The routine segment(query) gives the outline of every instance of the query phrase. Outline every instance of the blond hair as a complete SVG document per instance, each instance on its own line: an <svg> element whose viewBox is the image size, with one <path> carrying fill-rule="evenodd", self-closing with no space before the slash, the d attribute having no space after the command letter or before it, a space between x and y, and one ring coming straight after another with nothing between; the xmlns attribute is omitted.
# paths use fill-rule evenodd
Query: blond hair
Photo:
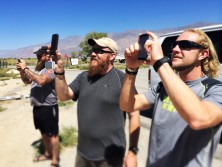
<svg viewBox="0 0 222 167"><path fill-rule="evenodd" d="M217 54L213 44L211 40L206 33L199 29L188 29L184 31L186 32L190 32L195 33L199 35L196 42L201 45L204 46L204 49L208 49L209 51L209 56L202 60L201 65L202 70L204 74L210 77L214 78L218 78L220 71L220 62L219 62Z"/></svg>

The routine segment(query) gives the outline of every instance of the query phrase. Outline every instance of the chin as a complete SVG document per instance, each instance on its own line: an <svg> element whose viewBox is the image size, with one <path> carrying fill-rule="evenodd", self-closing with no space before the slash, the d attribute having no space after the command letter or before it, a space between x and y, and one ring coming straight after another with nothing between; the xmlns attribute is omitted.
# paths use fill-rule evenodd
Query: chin
<svg viewBox="0 0 222 167"><path fill-rule="evenodd" d="M98 66L98 62L96 61L91 61L90 66L94 67Z"/></svg>

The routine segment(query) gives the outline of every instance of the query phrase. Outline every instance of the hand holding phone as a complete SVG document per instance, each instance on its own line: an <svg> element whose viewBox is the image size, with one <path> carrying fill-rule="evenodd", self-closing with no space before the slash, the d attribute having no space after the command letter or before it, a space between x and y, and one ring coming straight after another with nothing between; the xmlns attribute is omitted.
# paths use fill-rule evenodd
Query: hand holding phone
<svg viewBox="0 0 222 167"><path fill-rule="evenodd" d="M138 60L147 60L148 55L144 47L144 45L149 38L149 35L147 34L143 34L139 36L139 47Z"/></svg>
<svg viewBox="0 0 222 167"><path fill-rule="evenodd" d="M52 37L51 41L50 54L52 58L52 61L45 62L45 68L48 69L54 69L55 67L55 63L57 63L56 51L58 47L58 45L59 35L57 34L53 34Z"/></svg>
<svg viewBox="0 0 222 167"><path fill-rule="evenodd" d="M58 36L58 34L54 34L52 36L51 43L50 54L52 55L52 59L56 64L57 62L56 55L56 51L58 47L59 34Z"/></svg>

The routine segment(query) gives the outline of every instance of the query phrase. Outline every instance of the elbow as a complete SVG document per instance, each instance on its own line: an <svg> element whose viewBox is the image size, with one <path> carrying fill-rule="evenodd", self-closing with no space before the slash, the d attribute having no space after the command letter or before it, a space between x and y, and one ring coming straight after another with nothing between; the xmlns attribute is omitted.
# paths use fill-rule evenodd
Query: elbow
<svg viewBox="0 0 222 167"><path fill-rule="evenodd" d="M127 101L125 97L120 97L119 102L119 106L121 110L127 112L131 112L135 110L133 110L134 108L134 103L129 101L128 99Z"/></svg>
<svg viewBox="0 0 222 167"><path fill-rule="evenodd" d="M209 127L207 123L205 121L201 120L192 120L188 122L188 126L189 125L191 129L196 130L201 130L205 128Z"/></svg>
<svg viewBox="0 0 222 167"><path fill-rule="evenodd" d="M124 105L120 103L120 109L123 111L128 112L132 112L133 111L132 107L131 109L129 105Z"/></svg>
<svg viewBox="0 0 222 167"><path fill-rule="evenodd" d="M46 84L44 81L40 80L41 81L35 81L37 84L42 86Z"/></svg>
<svg viewBox="0 0 222 167"><path fill-rule="evenodd" d="M57 96L59 100L59 101L63 102L69 100L65 98L66 97L61 96Z"/></svg>
<svg viewBox="0 0 222 167"><path fill-rule="evenodd" d="M201 130L202 129L200 125L196 123L189 123L189 127L194 130Z"/></svg>

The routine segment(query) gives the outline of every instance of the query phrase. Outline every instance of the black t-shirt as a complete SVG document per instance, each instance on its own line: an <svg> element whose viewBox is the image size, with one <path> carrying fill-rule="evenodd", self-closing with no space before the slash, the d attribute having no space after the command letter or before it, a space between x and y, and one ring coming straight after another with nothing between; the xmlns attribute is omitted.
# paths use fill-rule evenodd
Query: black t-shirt
<svg viewBox="0 0 222 167"><path fill-rule="evenodd" d="M119 108L119 99L121 87L121 83L124 77L124 73L114 68L106 74L102 76L95 77L92 79L88 79L88 72L83 72L77 76L77 78L68 86L73 90L75 98L74 100L78 100L77 110L78 114L78 128L79 133L78 138L78 151L80 155L89 160L100 160L118 158L122 158L124 157L126 142L125 138L124 125L125 121L124 117L124 113Z"/></svg>

